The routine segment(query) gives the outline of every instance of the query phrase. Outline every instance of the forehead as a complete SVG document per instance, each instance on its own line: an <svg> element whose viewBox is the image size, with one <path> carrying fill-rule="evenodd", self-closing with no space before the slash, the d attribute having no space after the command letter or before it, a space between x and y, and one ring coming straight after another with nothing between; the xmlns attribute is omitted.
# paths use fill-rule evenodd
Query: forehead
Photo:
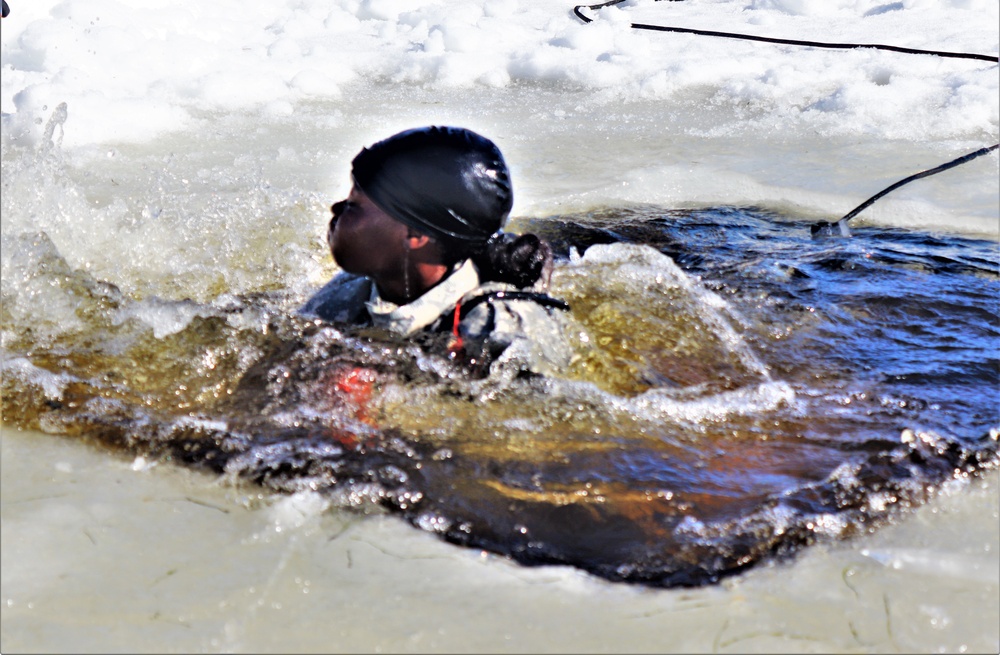
<svg viewBox="0 0 1000 655"><path fill-rule="evenodd" d="M365 216L369 218L377 218L381 220L386 221L395 226L405 226L385 212L361 190L358 186L353 185L349 194L347 200L363 211Z"/></svg>
<svg viewBox="0 0 1000 655"><path fill-rule="evenodd" d="M349 193L347 200L356 205L370 211L375 211L380 213L384 213L358 186L353 185Z"/></svg>
<svg viewBox="0 0 1000 655"><path fill-rule="evenodd" d="M352 185L347 199L357 203L366 202L370 202L366 194L356 185Z"/></svg>

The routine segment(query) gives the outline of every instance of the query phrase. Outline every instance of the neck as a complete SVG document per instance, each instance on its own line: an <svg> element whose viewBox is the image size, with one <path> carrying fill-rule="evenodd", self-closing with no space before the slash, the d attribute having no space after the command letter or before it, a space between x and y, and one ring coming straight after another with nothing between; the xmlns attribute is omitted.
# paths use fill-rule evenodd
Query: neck
<svg viewBox="0 0 1000 655"><path fill-rule="evenodd" d="M415 300L445 279L450 272L450 267L440 263L423 262L418 260L407 262L402 275L374 279L379 296L398 305L405 305Z"/></svg>

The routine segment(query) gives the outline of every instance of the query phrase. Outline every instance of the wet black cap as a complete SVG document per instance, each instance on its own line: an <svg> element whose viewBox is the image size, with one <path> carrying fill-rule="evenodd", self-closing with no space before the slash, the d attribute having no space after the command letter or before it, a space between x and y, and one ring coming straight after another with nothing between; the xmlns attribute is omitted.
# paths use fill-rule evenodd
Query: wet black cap
<svg viewBox="0 0 1000 655"><path fill-rule="evenodd" d="M453 244L473 247L483 244L502 229L508 218L513 202L512 187L508 169L497 146L488 139L465 128L432 126L404 131L362 150L352 161L352 178L357 187L391 217L424 234Z"/></svg>

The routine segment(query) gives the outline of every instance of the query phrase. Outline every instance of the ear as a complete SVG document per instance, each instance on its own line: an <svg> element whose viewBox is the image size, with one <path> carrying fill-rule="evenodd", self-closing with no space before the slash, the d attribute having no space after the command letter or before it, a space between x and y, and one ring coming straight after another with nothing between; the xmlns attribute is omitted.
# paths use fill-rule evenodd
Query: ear
<svg viewBox="0 0 1000 655"><path fill-rule="evenodd" d="M431 237L419 233L412 230L408 230L405 242L409 250L416 250L422 248L432 241Z"/></svg>

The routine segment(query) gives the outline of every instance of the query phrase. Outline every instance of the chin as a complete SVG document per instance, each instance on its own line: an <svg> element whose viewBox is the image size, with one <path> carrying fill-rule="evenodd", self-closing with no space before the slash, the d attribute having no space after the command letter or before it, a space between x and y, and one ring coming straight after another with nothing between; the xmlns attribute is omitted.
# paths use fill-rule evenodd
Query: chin
<svg viewBox="0 0 1000 655"><path fill-rule="evenodd" d="M331 248L331 254L335 263L340 269L349 273L358 273L357 267L353 266L349 257L345 257L342 252L338 257L336 249Z"/></svg>

